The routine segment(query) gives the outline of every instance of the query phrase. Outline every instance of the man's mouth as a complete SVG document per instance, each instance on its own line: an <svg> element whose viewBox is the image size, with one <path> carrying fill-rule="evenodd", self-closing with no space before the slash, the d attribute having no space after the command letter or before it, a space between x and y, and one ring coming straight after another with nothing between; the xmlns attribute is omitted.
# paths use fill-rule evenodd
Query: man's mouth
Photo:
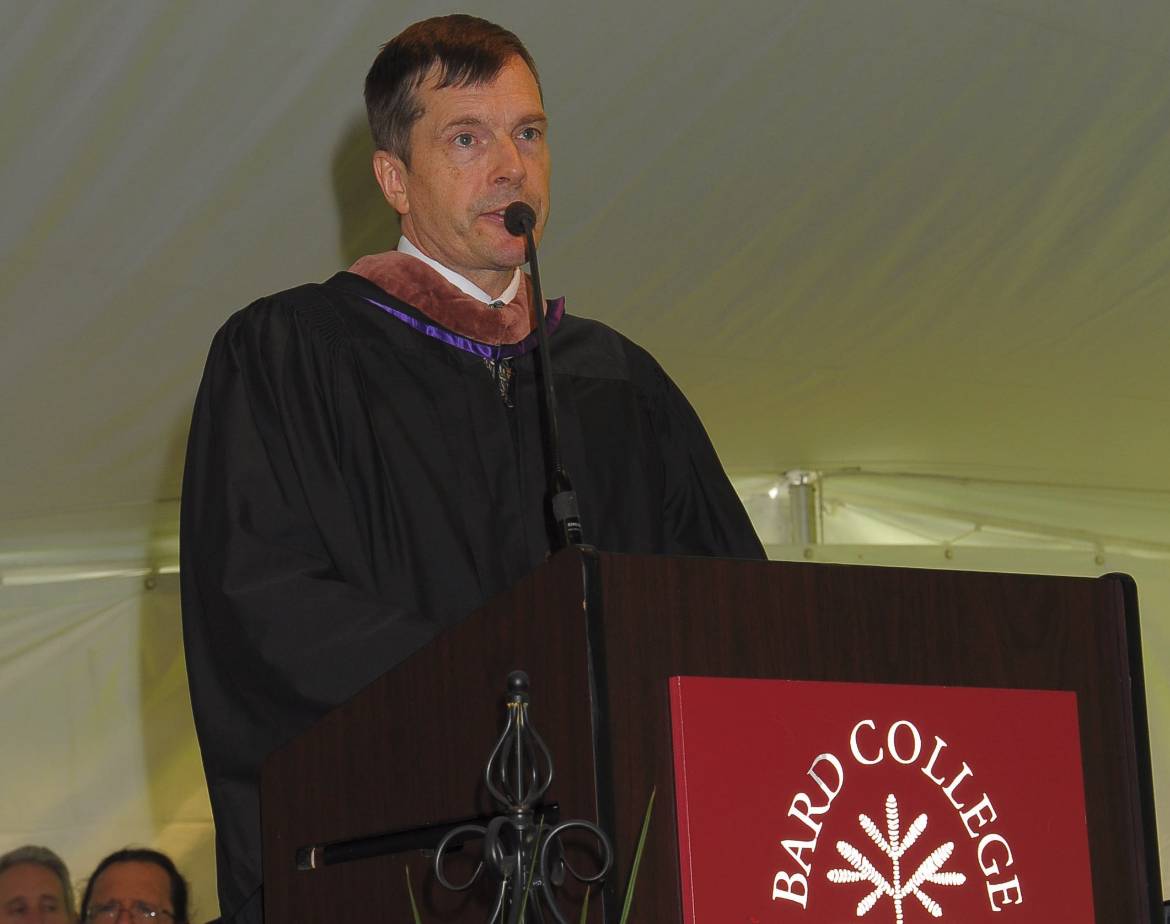
<svg viewBox="0 0 1170 924"><path fill-rule="evenodd" d="M498 207L497 209L485 211L480 213L480 217L484 218L502 225L504 222L504 214L508 205L512 204L509 202ZM535 206L532 207L539 213Z"/></svg>

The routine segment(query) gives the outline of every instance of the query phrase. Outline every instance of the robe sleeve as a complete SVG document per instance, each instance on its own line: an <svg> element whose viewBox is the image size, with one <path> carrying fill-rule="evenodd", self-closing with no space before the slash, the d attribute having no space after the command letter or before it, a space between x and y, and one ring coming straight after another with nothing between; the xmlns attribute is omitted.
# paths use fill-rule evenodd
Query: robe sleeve
<svg viewBox="0 0 1170 924"><path fill-rule="evenodd" d="M438 633L435 622L403 607L375 582L367 548L348 512L352 504L335 458L337 382L347 380L345 338L330 336L328 323L306 323L290 306L268 300L233 316L214 340L193 412L182 494L181 548L184 636L193 707L217 828L221 902L226 919L250 897L249 908L258 904L260 838L257 779L264 756Z"/></svg>
<svg viewBox="0 0 1170 924"><path fill-rule="evenodd" d="M751 523L720 462L700 419L684 395L658 364L654 361L649 384L652 424L663 461L664 483L664 532L667 554L697 555L738 558L764 559L765 553Z"/></svg>

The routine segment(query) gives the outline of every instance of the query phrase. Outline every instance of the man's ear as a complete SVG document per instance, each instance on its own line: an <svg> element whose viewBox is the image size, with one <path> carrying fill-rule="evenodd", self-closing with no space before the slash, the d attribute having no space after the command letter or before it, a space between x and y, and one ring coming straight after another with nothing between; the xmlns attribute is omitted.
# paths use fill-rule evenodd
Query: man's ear
<svg viewBox="0 0 1170 924"><path fill-rule="evenodd" d="M373 155L372 165L376 180L387 202L401 215L407 215L410 210L405 178L406 167L398 157L383 150L377 150Z"/></svg>

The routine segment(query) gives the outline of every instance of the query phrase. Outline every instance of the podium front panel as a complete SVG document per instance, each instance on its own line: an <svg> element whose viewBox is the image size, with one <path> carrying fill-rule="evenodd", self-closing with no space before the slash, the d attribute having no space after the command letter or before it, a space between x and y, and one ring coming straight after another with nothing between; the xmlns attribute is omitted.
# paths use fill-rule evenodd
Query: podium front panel
<svg viewBox="0 0 1170 924"><path fill-rule="evenodd" d="M1160 900L1134 606L1123 578L1081 579L791 563L613 555L575 548L564 552L383 676L267 761L263 779L265 903L269 921L410 920L404 869L409 865L424 922L485 921L491 889L452 896L438 888L420 851L306 872L294 869L296 848L478 815L492 809L479 776L502 723L504 679L518 667L531 676L534 722L552 750L558 773L548 797L560 803L563 816L596 820L612 835L617 863L603 901L591 900L590 921L615 924L649 794L657 796L630 920L657 923L682 921L668 679L676 675L1067 691L1076 694L1095 921L1148 921Z"/></svg>

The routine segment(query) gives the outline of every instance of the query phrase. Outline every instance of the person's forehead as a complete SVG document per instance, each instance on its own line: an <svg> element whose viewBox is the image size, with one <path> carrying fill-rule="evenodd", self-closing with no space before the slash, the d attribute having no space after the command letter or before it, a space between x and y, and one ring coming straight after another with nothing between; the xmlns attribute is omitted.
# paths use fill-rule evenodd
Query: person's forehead
<svg viewBox="0 0 1170 924"><path fill-rule="evenodd" d="M19 863L0 873L0 902L19 895L32 896L50 895L63 898L63 891L61 882L53 871L39 863Z"/></svg>
<svg viewBox="0 0 1170 924"><path fill-rule="evenodd" d="M544 116L539 87L533 74L521 58L513 57L507 60L496 75L485 82L438 87L440 74L436 66L421 83L419 91L424 105L424 116L439 117L458 110L475 110L500 107L513 110L525 117L537 115Z"/></svg>
<svg viewBox="0 0 1170 924"><path fill-rule="evenodd" d="M125 861L112 864L100 873L94 885L90 902L95 903L112 898L127 900L142 900L158 903L170 902L170 881L167 872L153 862Z"/></svg>

